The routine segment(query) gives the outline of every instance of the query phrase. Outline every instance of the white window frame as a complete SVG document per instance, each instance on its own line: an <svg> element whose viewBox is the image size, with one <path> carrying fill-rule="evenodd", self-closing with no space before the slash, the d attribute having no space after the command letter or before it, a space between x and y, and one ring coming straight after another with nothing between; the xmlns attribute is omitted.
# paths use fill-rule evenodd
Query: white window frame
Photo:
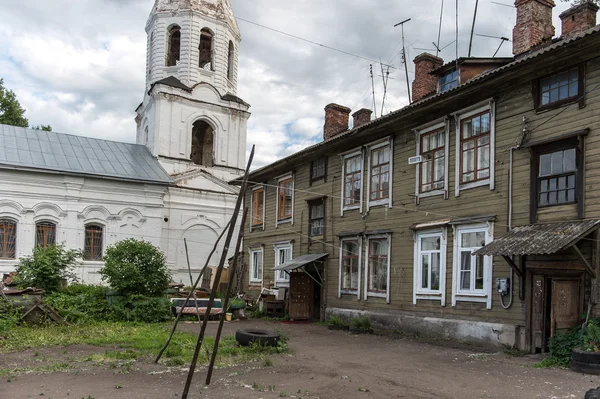
<svg viewBox="0 0 600 399"><path fill-rule="evenodd" d="M449 188L449 148L450 139L449 122L447 118L442 122L434 122L434 124L415 129L416 137L416 156L421 156L421 136L436 130L445 129L445 143L444 154L445 158L444 161L445 165L444 188L423 193L420 192L421 188L420 176L421 168L421 163L417 163L416 168L415 195L416 199L442 195L446 199Z"/></svg>
<svg viewBox="0 0 600 399"><path fill-rule="evenodd" d="M456 152L455 156L456 161L455 176L455 196L460 197L460 191L483 186L489 185L491 191L495 189L495 103L493 99L489 99L484 105L480 104L466 109L454 114L456 125ZM486 111L490 111L490 177L484 180L466 183L461 183L461 146L462 124L463 120Z"/></svg>
<svg viewBox="0 0 600 399"><path fill-rule="evenodd" d="M250 210L250 218L249 229L251 233L254 228L260 228L263 230L265 229L266 207L266 185L258 185L252 188L251 192L250 203L251 201ZM254 192L260 189L264 190L263 191L263 204L262 221L262 225L258 225L254 226L253 223L254 196ZM278 204L278 197L277 202Z"/></svg>
<svg viewBox="0 0 600 399"><path fill-rule="evenodd" d="M341 154L340 156L342 164L341 183L341 192L340 211L340 215L343 216L345 211L353 210L358 209L361 214L363 207L364 171L364 155L362 149L360 149L345 154ZM346 206L345 203L345 164L347 159L356 157L359 156L360 158L361 169L360 170L361 179L360 194L360 199L359 204L357 204Z"/></svg>
<svg viewBox="0 0 600 399"><path fill-rule="evenodd" d="M386 303L390 304L390 288L391 254L391 244L392 246L391 234L380 234L376 235L371 235L366 237L365 261L364 262L364 297L366 301L370 297L377 297L386 299ZM386 282L387 288L385 293L369 292L369 278L370 274L369 263L369 257L370 241L376 239L387 239L388 243L387 266L387 280Z"/></svg>
<svg viewBox="0 0 600 399"><path fill-rule="evenodd" d="M339 270L338 293L338 298L340 298L344 295L356 295L358 301L360 300L361 294L361 282L362 274L361 276L362 262L362 238L359 234L359 236L345 237L340 240L339 255ZM354 241L358 243L358 273L357 290L346 290L342 289L343 265L342 259L343 253L343 247L344 243L350 241Z"/></svg>
<svg viewBox="0 0 600 399"><path fill-rule="evenodd" d="M262 247L258 248L249 249L250 264L249 277L249 284L262 284L264 276L264 252ZM262 259L261 272L260 279L253 278L255 265L254 262L254 254L259 252Z"/></svg>
<svg viewBox="0 0 600 399"><path fill-rule="evenodd" d="M291 241L275 243L273 246L275 254L275 267L279 266L279 253L280 251L289 249L290 253L290 257L289 260L293 259L293 244ZM289 287L290 278L290 274L285 271L275 270L275 287ZM283 274L285 276L283 279L279 276Z"/></svg>
<svg viewBox="0 0 600 399"><path fill-rule="evenodd" d="M413 280L414 284L413 293L413 304L416 305L418 300L429 300L440 301L441 306L445 306L446 302L446 269L447 247L447 229L445 228L435 230L419 231L414 234L415 239L414 246L414 271ZM421 238L440 237L440 281L438 290L426 289L422 288L422 261ZM425 251L432 253L435 251ZM431 266L429 271L431 274Z"/></svg>
<svg viewBox="0 0 600 399"><path fill-rule="evenodd" d="M486 304L487 309L492 309L492 287L493 265L493 256L484 256L484 274L483 279L484 285L482 290L464 290L460 289L460 271L461 237L462 233L485 232L485 245L489 244L493 239L494 226L493 222L479 224L454 226L454 239L453 245L454 249L453 264L452 291L452 306L456 306L456 302L478 302Z"/></svg>
<svg viewBox="0 0 600 399"><path fill-rule="evenodd" d="M392 198L393 188L392 184L393 180L393 166L394 144L393 139L391 137L383 141L367 146L367 174L368 178L367 185L367 211L372 207L386 205L390 208L392 208ZM371 188L371 155L373 151L384 147L389 147L390 156L389 167L389 198L373 201L370 200Z"/></svg>
<svg viewBox="0 0 600 399"><path fill-rule="evenodd" d="M277 183L276 196L276 216L275 218L276 222L276 226L289 223L293 225L294 223L294 217L295 195L295 173L288 173L287 175L281 176L276 179ZM292 180L292 208L291 217L283 220L279 220L279 198L280 182L286 180L290 179ZM265 207L266 209L266 202Z"/></svg>

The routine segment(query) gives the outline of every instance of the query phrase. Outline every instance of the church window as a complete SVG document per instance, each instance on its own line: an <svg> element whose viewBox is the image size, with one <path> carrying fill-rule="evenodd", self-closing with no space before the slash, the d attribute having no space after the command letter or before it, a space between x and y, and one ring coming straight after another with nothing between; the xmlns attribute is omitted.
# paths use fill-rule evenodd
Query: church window
<svg viewBox="0 0 600 399"><path fill-rule="evenodd" d="M229 42L228 61L228 65L227 76L230 81L233 80L234 68L234 46L232 41Z"/></svg>
<svg viewBox="0 0 600 399"><path fill-rule="evenodd" d="M200 55L199 60L199 67L205 70L214 70L213 67L212 57L213 49L213 34L209 29L205 28L201 30L199 50Z"/></svg>
<svg viewBox="0 0 600 399"><path fill-rule="evenodd" d="M149 129L150 128L146 127L144 133L144 144L147 145L148 145L149 139Z"/></svg>
<svg viewBox="0 0 600 399"><path fill-rule="evenodd" d="M204 121L198 121L193 124L192 135L192 146L190 158L193 163L203 166L212 167L213 165L214 131L210 125Z"/></svg>
<svg viewBox="0 0 600 399"><path fill-rule="evenodd" d="M0 259L16 259L16 241L17 231L16 233L17 223L10 219L0 219Z"/></svg>
<svg viewBox="0 0 600 399"><path fill-rule="evenodd" d="M175 66L179 64L180 58L181 30L179 26L175 25L169 29L168 38L168 50L167 55L166 66Z"/></svg>
<svg viewBox="0 0 600 399"><path fill-rule="evenodd" d="M154 33L152 32L150 36L149 46L147 60L147 75L151 75L152 69L152 59L153 49L154 37Z"/></svg>
<svg viewBox="0 0 600 399"><path fill-rule="evenodd" d="M56 243L56 224L52 222L44 221L36 224L36 247L46 248Z"/></svg>
<svg viewBox="0 0 600 399"><path fill-rule="evenodd" d="M84 260L89 261L101 261L103 257L103 227L99 225L93 224L89 224L85 226L85 238L83 256Z"/></svg>

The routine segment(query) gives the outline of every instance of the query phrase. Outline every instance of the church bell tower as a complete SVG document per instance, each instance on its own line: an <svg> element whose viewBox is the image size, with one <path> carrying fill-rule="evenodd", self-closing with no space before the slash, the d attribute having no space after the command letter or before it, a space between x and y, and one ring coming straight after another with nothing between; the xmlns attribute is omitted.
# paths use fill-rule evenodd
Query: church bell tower
<svg viewBox="0 0 600 399"><path fill-rule="evenodd" d="M143 103L137 108L137 142L147 146L170 174L179 174L200 168L213 171L215 176L224 179L233 177L244 167L247 123L249 105L237 97L238 57L241 35L229 0L156 0L146 24L147 42L146 86Z"/></svg>

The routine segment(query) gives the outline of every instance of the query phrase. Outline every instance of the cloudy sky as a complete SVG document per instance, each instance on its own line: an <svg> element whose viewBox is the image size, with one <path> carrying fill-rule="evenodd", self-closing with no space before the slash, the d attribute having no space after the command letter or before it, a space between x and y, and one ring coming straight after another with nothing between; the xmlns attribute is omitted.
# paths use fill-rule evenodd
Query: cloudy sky
<svg viewBox="0 0 600 399"><path fill-rule="evenodd" d="M1 0L0 5L0 75L6 87L15 91L31 124L50 124L55 131L129 142L135 142L134 110L143 98L146 39L144 26L154 0ZM369 70L371 61L343 54L276 33L243 21L238 21L243 37L240 55L238 95L252 105L248 133L248 145L257 144L256 168L321 140L325 104L335 102L355 109L374 107ZM393 24L412 17L405 30L410 81L414 78L412 59L424 49L434 49L432 42L437 40L441 0L232 0L234 11L238 17L393 66L390 70L384 114L408 104L405 77L399 55L402 31ZM512 0L480 0L475 32L479 34L511 38L516 14ZM455 57L455 1L445 0L440 47L446 47L440 54L447 62ZM466 56L475 0L460 0L458 55ZM501 41L497 39L475 36L472 56L491 56ZM377 116L382 112L383 85L380 64L374 65ZM558 14L568 8L568 4L557 1L555 25L560 33ZM498 56L511 56L511 43L505 43Z"/></svg>

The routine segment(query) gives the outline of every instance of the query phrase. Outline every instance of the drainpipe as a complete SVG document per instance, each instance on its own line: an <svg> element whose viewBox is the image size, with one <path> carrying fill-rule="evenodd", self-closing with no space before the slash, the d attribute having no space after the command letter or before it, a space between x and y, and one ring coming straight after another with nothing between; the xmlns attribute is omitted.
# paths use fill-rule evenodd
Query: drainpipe
<svg viewBox="0 0 600 399"><path fill-rule="evenodd" d="M512 146L509 151L509 188L508 199L509 203L508 212L508 228L510 232L512 229L512 215L513 201L512 197L513 187L513 156L514 150L520 148L517 146ZM509 302L506 306L503 301L503 297L499 292L499 297L501 305L504 309L508 309L512 306L513 298L513 291L514 271L512 267L510 267L510 281L509 298Z"/></svg>

